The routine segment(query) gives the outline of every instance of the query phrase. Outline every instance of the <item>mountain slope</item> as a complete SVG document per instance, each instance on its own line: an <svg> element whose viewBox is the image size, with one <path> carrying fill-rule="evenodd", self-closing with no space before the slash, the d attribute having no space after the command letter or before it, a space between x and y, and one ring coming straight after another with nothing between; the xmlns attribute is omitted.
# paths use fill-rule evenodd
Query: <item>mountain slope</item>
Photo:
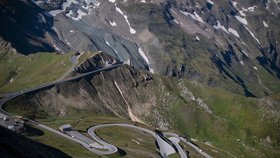
<svg viewBox="0 0 280 158"><path fill-rule="evenodd" d="M221 90L202 85L196 82L190 82L186 80L180 80L157 76L145 71L139 71L131 67L125 66L120 67L84 77L80 79L59 84L20 96L8 102L4 107L7 111L42 121L45 119L52 118L63 122L63 118L73 118L89 116L111 116L134 121L143 122L155 128L173 130L196 139L205 141L236 156L243 155L246 157L275 157L279 156L279 134L278 129L279 117L279 101L268 98L258 99L248 98Z"/></svg>
<svg viewBox="0 0 280 158"><path fill-rule="evenodd" d="M78 65L83 65L82 63L88 59L89 60L96 55L96 59L99 53L95 52L84 52L79 54L72 52L63 55L61 54L56 54L48 52L40 52L26 56L21 54L16 53L13 49L6 48L1 50L0 51L0 87L0 95L10 94L15 92L24 90L44 84L55 81L62 80L71 75L71 74Z"/></svg>
<svg viewBox="0 0 280 158"><path fill-rule="evenodd" d="M76 51L102 51L136 67L160 74L197 81L213 87L219 87L240 94L248 96L264 96L279 92L280 87L279 80L279 42L280 38L279 25L279 3L275 1L220 1L192 0L187 2L179 0L153 0L139 1L135 0L127 1L118 0L114 1L85 0L47 1L37 0L33 1L3 1L0 8L4 8L1 14L6 15L0 33L4 41L9 43L20 53L26 54L38 51L57 51L61 52ZM25 19L29 17L25 14L21 14L26 10L35 19L33 23L27 22L23 23L18 18ZM39 45L35 44L27 38L37 39ZM14 6L22 6L13 15ZM16 38L11 35L15 33L21 36ZM23 29L26 34L21 34ZM16 45L21 44L24 48ZM24 45L23 41L28 41ZM9 31L13 28L14 32Z"/></svg>
<svg viewBox="0 0 280 158"><path fill-rule="evenodd" d="M9 1L1 1L0 4L1 11L0 12L1 17L0 36L1 36L0 43L10 43L11 47L15 49L19 52L23 54L27 55L31 53L44 52L52 52L56 49L55 45L60 45L60 48L66 51L69 50L56 36L57 36L55 32L52 28L53 22L52 18L45 15L43 10L38 7L34 4L26 0L20 1L14 0Z"/></svg>
<svg viewBox="0 0 280 158"><path fill-rule="evenodd" d="M139 122L161 130L173 130L183 135L197 139L199 145L217 147L220 151L224 150L237 157L279 157L280 139L279 128L280 110L279 106L280 78L280 29L280 4L278 0L238 0L232 1L206 0L55 0L1 0L0 5L1 24L0 29L0 93L19 90L62 79L68 76L81 74L117 63L128 64L70 81L64 82L22 95L8 102L4 107L10 112L48 123L55 128L60 124L86 117L99 116L107 119L112 117L125 121L129 120ZM52 144L55 148L64 149L71 157L76 151L66 147ZM93 123L88 119L87 126L80 130L85 130ZM225 157L207 148L211 154ZM46 136L39 140L46 144Z"/></svg>

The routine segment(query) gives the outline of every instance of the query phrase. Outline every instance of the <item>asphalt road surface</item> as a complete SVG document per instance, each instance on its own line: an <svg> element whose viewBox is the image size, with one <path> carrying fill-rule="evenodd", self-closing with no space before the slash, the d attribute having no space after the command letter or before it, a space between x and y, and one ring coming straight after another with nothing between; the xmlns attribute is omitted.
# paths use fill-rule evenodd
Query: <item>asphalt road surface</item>
<svg viewBox="0 0 280 158"><path fill-rule="evenodd" d="M183 142L187 144L197 151L197 152L206 158L212 158L211 156L206 153L201 149L195 145L191 142L186 140L185 138L181 137L178 135L174 133L165 132L164 134L163 132L164 136L166 136L175 137L179 139Z"/></svg>
<svg viewBox="0 0 280 158"><path fill-rule="evenodd" d="M188 158L185 152L182 148L179 143L180 141L180 139L176 137L172 137L168 138L176 147L177 148L181 158Z"/></svg>
<svg viewBox="0 0 280 158"><path fill-rule="evenodd" d="M117 126L122 127L132 128L143 132L149 134L154 137L158 144L160 153L162 157L169 157L167 156L171 154L176 152L175 151L174 148L159 136L154 132L150 130L140 127L128 124L104 124L100 125L97 125L92 127L88 129L88 134L92 136L91 137L101 144L104 144L111 147L112 145L109 144L105 142L96 135L94 131L97 129L107 127Z"/></svg>

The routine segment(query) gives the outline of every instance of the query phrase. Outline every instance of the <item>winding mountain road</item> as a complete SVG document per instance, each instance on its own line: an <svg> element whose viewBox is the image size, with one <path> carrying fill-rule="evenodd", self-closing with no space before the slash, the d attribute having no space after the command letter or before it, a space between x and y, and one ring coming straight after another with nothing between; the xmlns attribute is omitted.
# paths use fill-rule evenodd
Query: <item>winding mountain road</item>
<svg viewBox="0 0 280 158"><path fill-rule="evenodd" d="M123 127L132 128L143 132L149 134L154 137L158 144L160 153L162 157L168 157L172 153L176 152L172 145L174 145L182 158L187 158L186 154L179 144L180 140L194 148L197 151L203 156L207 158L212 158L208 155L199 148L183 138L178 136L177 134L171 133L162 133L166 136L170 136L171 137L170 141L174 144L168 144L171 142L167 142L154 132L150 130L140 127L128 124L107 124L97 125L92 127L88 129L88 134L99 144L95 147L80 140L72 137L66 134L54 129L44 125L30 119L29 122L41 128L54 133L69 140L73 141L80 144L89 150L98 155L106 155L115 153L119 150L115 146L105 142L95 134L95 130L100 128L116 126ZM112 69L125 64L117 64L86 73L64 80L60 80L50 83L44 84L34 88L27 89L17 93L12 93L8 95L4 98L0 100L0 119L9 116L13 116L3 109L3 105L8 101L21 95L45 88L50 87L48 86L53 86L60 83L72 81L83 77L92 74L111 69Z"/></svg>
<svg viewBox="0 0 280 158"><path fill-rule="evenodd" d="M131 128L141 131L145 133L149 134L154 137L157 142L160 143L164 141L165 143L165 141L154 132L150 130L140 127L128 124L104 124L100 125L97 125L92 127L88 129L88 134L95 140L99 143L104 145L106 146L111 145L109 146L114 146L105 142L96 135L94 131L97 129L102 128L115 126ZM204 152L198 147L191 142L186 140L186 139L174 133L166 132L165 132L162 134L166 137L170 137L171 138L171 142L175 145L179 153L181 158L187 158L187 156L185 152L178 143L181 141L192 147L194 149L205 158L212 158L211 156ZM161 150L160 151L160 152L163 157L167 156L167 151ZM163 144L158 144L160 148L166 146ZM109 147L112 148L114 147Z"/></svg>
<svg viewBox="0 0 280 158"><path fill-rule="evenodd" d="M165 141L160 138L156 133L150 130L140 127L128 124L104 124L100 125L97 125L92 127L88 129L88 134L95 140L99 143L110 148L114 148L111 146L114 146L105 142L96 135L94 131L97 129L102 128L115 126L131 128L141 131L150 135L154 137L158 144L160 153L162 157L168 157L169 153L175 152L175 151L172 146L164 143ZM174 151L171 150L173 149Z"/></svg>
<svg viewBox="0 0 280 158"><path fill-rule="evenodd" d="M116 64L103 68L89 72L72 77L68 79L60 79L54 82L43 84L37 87L33 88L26 89L16 93L12 93L5 95L6 97L0 100L0 119L5 117L12 116L14 115L8 112L3 109L3 105L10 100L15 98L21 95L28 93L33 92L40 89L48 87L53 86L60 83L72 81L83 77L91 74L98 73L102 71L109 70L125 64L121 63L120 64ZM71 137L59 131L44 125L32 120L29 120L29 122L37 126L46 130L57 134L65 138L78 143L80 144L89 150L93 152L98 155L102 155L109 154L116 152L117 152L117 149L112 150L108 151L104 150L105 151L99 150L97 150L91 147L90 145L83 142L77 139Z"/></svg>
<svg viewBox="0 0 280 158"><path fill-rule="evenodd" d="M190 146L194 149L200 154L206 158L212 158L212 157L203 151L198 147L191 142L186 140L185 138L181 137L178 135L174 133L166 132L162 134L164 134L164 136L168 136L177 138L181 140L183 142Z"/></svg>

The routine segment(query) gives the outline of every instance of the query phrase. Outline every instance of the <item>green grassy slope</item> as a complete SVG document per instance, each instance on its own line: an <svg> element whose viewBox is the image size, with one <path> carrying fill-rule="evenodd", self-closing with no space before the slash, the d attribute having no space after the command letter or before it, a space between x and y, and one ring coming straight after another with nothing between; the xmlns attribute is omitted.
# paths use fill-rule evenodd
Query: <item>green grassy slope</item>
<svg viewBox="0 0 280 158"><path fill-rule="evenodd" d="M169 107L166 118L170 118L170 122L173 122L173 127L177 130L187 134L192 137L196 138L202 142L206 142L231 153L236 156L241 155L245 157L275 157L279 156L279 141L280 135L277 129L279 126L279 115L273 113L279 113L279 103L275 103L275 108L266 107L268 106L264 99L249 98L231 93L218 89L208 87L193 82L185 81L184 84L193 92L194 96L201 98L209 107L213 112L213 114L209 114L201 109L197 108L197 103L193 101L187 101L183 99L182 100L178 99L170 109ZM272 139L272 141L267 141L268 139Z"/></svg>
<svg viewBox="0 0 280 158"><path fill-rule="evenodd" d="M42 84L54 81L72 68L73 64L69 58L75 54L72 52L64 54L46 53L38 53L25 56L11 51L3 50L0 53L0 95L6 93L14 92L19 91L24 89L38 86ZM94 53L86 52L80 56L77 64L79 64L83 61L94 55Z"/></svg>
<svg viewBox="0 0 280 158"><path fill-rule="evenodd" d="M41 53L24 56L23 55L11 52L2 51L0 54L1 56L0 61L1 65L0 76L1 76L0 81L0 93L5 93L13 91L18 91L22 89L35 86L52 81L56 79L70 68L72 64L69 59L72 54L71 53L64 55L59 55L52 53Z"/></svg>

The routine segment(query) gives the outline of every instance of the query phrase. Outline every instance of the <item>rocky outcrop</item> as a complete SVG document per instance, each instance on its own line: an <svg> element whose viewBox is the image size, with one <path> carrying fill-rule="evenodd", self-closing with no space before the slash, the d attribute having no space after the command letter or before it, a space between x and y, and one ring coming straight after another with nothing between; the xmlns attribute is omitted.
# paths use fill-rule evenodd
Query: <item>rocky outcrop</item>
<svg viewBox="0 0 280 158"><path fill-rule="evenodd" d="M50 115L66 115L72 111L68 111L72 109L79 111L85 111L116 116L121 118L132 119L131 116L132 116L150 124L155 124L157 123L151 120L148 121L145 119L152 116L152 110L158 103L157 96L159 92L156 83L159 79L155 76L147 72L139 71L131 67L125 65L114 69L100 72L94 75L89 75L76 80L58 84L35 92L25 94L14 101L17 103L23 104L33 110L34 116L44 111Z"/></svg>
<svg viewBox="0 0 280 158"><path fill-rule="evenodd" d="M75 72L80 73L84 73L96 70L102 68L110 66L114 64L122 63L119 60L105 53L101 52L99 52L99 53L88 59L79 65L75 68Z"/></svg>
<svg viewBox="0 0 280 158"><path fill-rule="evenodd" d="M274 75L280 79L280 56L279 52L280 48L278 44L277 46L277 40L275 44L271 43L268 44L270 45L266 48L264 48L262 49L263 55L264 56L260 57L257 58L262 66L266 68L270 73Z"/></svg>

